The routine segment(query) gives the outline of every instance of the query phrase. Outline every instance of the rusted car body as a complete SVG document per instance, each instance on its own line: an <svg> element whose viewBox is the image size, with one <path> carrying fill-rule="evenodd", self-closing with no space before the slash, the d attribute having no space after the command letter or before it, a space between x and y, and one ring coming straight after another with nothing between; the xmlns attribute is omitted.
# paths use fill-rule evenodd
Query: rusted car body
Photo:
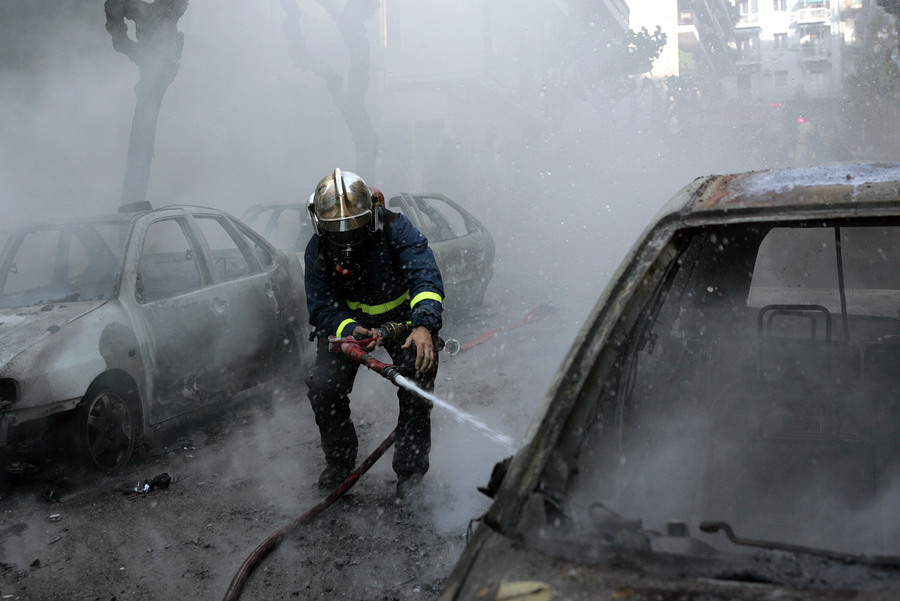
<svg viewBox="0 0 900 601"><path fill-rule="evenodd" d="M385 204L391 210L406 215L411 221L428 239L442 274L447 300L445 304L448 308L481 306L488 285L493 276L495 249L494 240L484 225L458 203L439 193L402 193L388 198ZM305 202L256 205L242 214L242 219L257 230L278 248L293 250L301 256L312 233Z"/></svg>
<svg viewBox="0 0 900 601"><path fill-rule="evenodd" d="M169 206L164 208L93 218L39 221L0 230L0 456L10 463L31 446L61 434L71 435L90 465L111 470L129 461L139 443L161 426L206 409L244 389L288 371L299 370L299 334L307 319L300 267L296 256L278 251L246 225L219 210L192 206Z"/></svg>
<svg viewBox="0 0 900 601"><path fill-rule="evenodd" d="M646 229L602 294L556 375L519 451L507 465L497 465L488 493L495 499L448 579L440 601L480 599L817 599L900 599L900 521L896 511L900 478L900 163L836 165L699 178L680 191Z"/></svg>

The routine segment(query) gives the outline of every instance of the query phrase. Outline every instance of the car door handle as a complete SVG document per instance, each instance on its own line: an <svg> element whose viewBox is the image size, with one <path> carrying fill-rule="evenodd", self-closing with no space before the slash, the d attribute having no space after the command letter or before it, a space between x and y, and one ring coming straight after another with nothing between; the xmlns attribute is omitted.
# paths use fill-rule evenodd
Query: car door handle
<svg viewBox="0 0 900 601"><path fill-rule="evenodd" d="M227 301L219 297L214 297L212 304L213 311L217 314L221 314L225 312L228 306Z"/></svg>

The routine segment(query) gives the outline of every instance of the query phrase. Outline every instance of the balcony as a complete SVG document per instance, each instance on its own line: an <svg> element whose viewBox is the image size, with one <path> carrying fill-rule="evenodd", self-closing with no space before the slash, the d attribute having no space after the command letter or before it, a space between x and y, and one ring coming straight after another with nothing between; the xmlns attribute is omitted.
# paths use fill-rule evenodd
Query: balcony
<svg viewBox="0 0 900 601"><path fill-rule="evenodd" d="M688 52L701 52L700 35L696 25L695 14L691 11L680 11L679 15L678 36L678 40L679 48Z"/></svg>
<svg viewBox="0 0 900 601"><path fill-rule="evenodd" d="M828 5L810 6L801 4L796 11L797 22L800 24L824 23L830 21L831 10Z"/></svg>
<svg viewBox="0 0 900 601"><path fill-rule="evenodd" d="M749 67L757 67L762 64L760 52L756 51L757 52L748 52L739 54L734 61L735 66L740 70L744 70Z"/></svg>
<svg viewBox="0 0 900 601"><path fill-rule="evenodd" d="M801 45L799 55L801 62L821 62L830 60L831 54L831 49L824 44L814 43L809 43Z"/></svg>

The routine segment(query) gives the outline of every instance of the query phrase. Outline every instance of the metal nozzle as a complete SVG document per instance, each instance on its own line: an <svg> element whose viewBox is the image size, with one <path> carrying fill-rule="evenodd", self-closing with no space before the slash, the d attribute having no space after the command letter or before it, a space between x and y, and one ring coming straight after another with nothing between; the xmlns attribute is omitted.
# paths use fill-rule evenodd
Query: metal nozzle
<svg viewBox="0 0 900 601"><path fill-rule="evenodd" d="M459 352L460 348L460 344L458 340L454 339L447 339L444 344L444 348L449 355L455 355Z"/></svg>
<svg viewBox="0 0 900 601"><path fill-rule="evenodd" d="M411 324L409 323L385 322L377 329L381 337L387 341L398 341L402 338L409 335L412 329Z"/></svg>
<svg viewBox="0 0 900 601"><path fill-rule="evenodd" d="M390 381L395 384L397 378L400 374L396 367L392 365L387 365L380 372L382 376Z"/></svg>

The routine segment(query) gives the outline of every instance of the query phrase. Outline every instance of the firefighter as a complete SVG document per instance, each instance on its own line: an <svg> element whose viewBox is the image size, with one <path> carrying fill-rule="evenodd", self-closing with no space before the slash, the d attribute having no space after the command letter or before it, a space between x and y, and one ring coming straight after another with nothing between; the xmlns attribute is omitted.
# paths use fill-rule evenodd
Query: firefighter
<svg viewBox="0 0 900 601"><path fill-rule="evenodd" d="M315 368L307 381L309 398L319 430L327 465L317 481L321 488L334 488L345 480L355 468L358 441L348 401L359 365L341 353L328 352L328 336L352 336L362 340L376 337L373 329L386 322L411 322L412 332L405 340L384 342L385 348L400 372L423 389L432 392L438 367L437 336L442 324L443 281L428 241L404 215L386 210L381 193L368 187L358 175L337 169L319 182L307 205L314 232L305 250L305 284L310 322L315 328L318 341ZM396 494L401 498L418 488L428 468L431 441L430 402L404 388L398 388L399 412L392 468L397 475ZM380 342L369 342L363 349L371 351Z"/></svg>

